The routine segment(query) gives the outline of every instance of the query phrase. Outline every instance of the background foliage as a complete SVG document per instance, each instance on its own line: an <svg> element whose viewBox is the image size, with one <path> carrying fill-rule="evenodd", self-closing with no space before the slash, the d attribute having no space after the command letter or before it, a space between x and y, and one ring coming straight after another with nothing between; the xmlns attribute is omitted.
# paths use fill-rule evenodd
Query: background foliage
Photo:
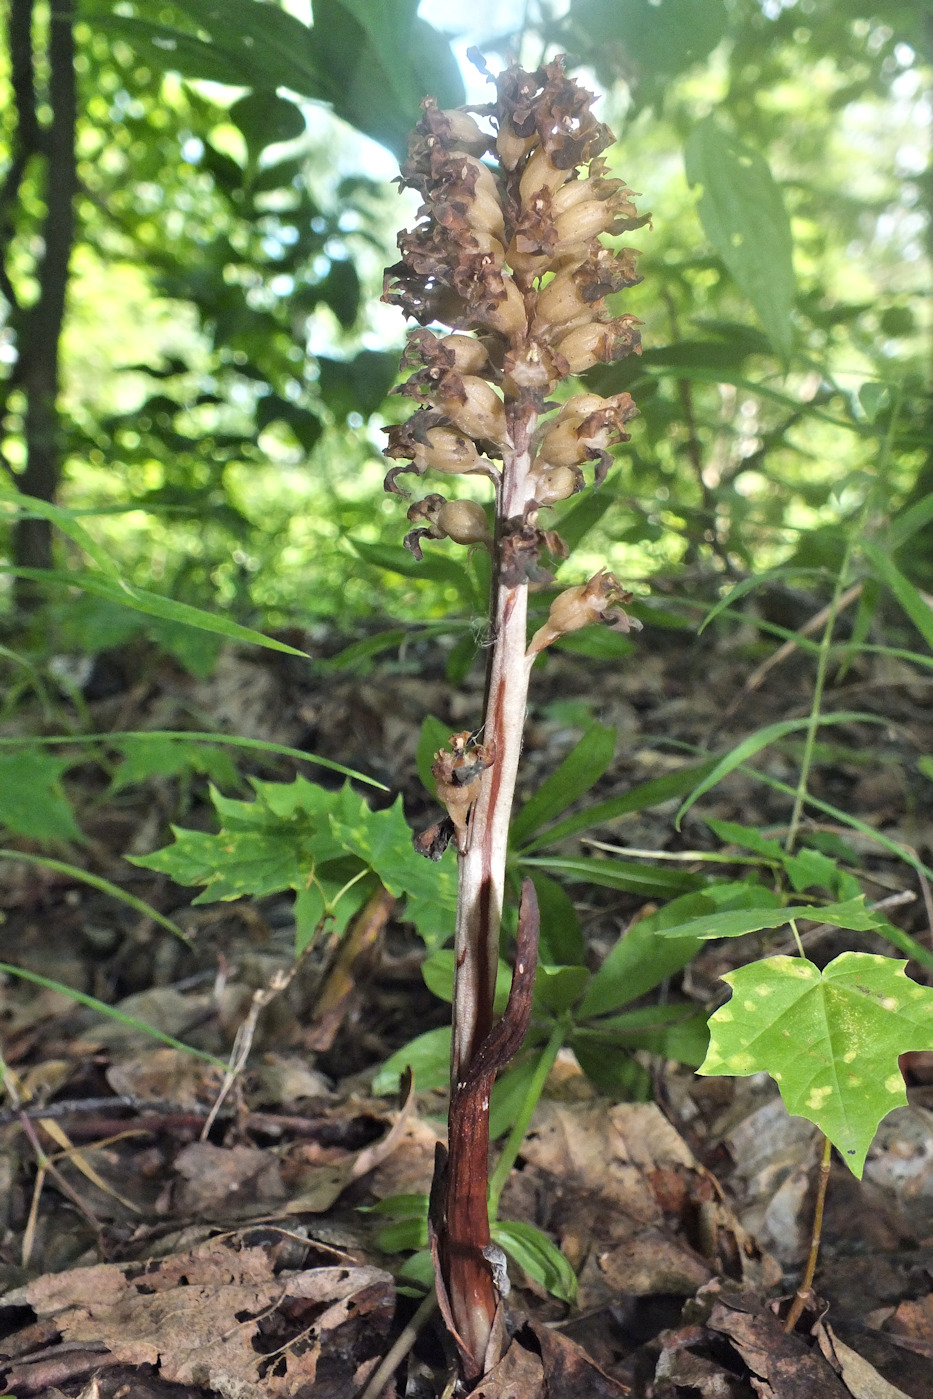
<svg viewBox="0 0 933 1399"><path fill-rule="evenodd" d="M32 366L51 351L38 315L60 254L47 238L63 154L50 140L61 105L42 4L17 0L11 8L12 67L4 80L16 88L16 25L32 21L33 94L3 103L7 175L0 202L4 228L3 457L8 487L95 513L90 527L128 581L183 601L221 605L242 622L305 623L341 611L345 625L381 606L395 617L461 615L469 589L438 555L416 575L403 556L353 547L398 544L398 519L379 496L381 424L399 415L388 393L403 327L376 299L396 228L413 216L386 182L395 161L353 134L360 131L398 156L425 89L447 104L464 99L463 80L445 37L406 5L319 0L313 12L250 0L151 6L84 0L75 16L75 225L62 339L59 423L29 421L45 408ZM487 59L518 51L526 64L560 50L606 89L605 111L620 139L608 158L656 211L653 231L640 234L645 355L589 376L595 388L633 391L643 416L598 509L587 544L636 580L689 565L734 578L787 560L801 567L835 566L842 550L840 528L870 501L871 528L930 490L925 374L930 10L923 3L749 0L575 0L568 6L529 6L526 29L484 36ZM99 600L56 612L63 646L90 649L137 626L134 616ZM930 578L924 520L901 562L917 581ZM52 432L55 473L34 478L29 464ZM25 545L22 524L16 563L52 563ZM54 561L73 570L80 555L69 545ZM482 37L464 11L451 28Z"/></svg>
<svg viewBox="0 0 933 1399"><path fill-rule="evenodd" d="M504 1132L539 1068L566 1038L601 1089L639 1096L651 1088L630 1051L648 1049L698 1065L707 1049L703 1017L630 1005L692 959L703 937L754 933L817 910L825 924L881 935L929 966L929 953L859 905L859 885L815 845L794 850L819 725L876 718L821 714L821 688L845 588L860 590L852 638L930 668L933 492L928 389L932 10L927 0L582 0L524 5L504 33L475 6L454 11L408 0L314 0L313 7L262 0L183 0L170 4L10 0L3 108L0 505L7 553L0 596L7 720L24 697L41 709L68 681L68 661L126 643L141 630L195 674L209 674L224 636L301 654L310 636L357 666L423 628L443 641L452 680L468 672L480 638L485 559L459 559L430 544L420 564L402 549L398 504L382 497L381 428L406 413L392 396L403 326L377 299L397 228L417 217L388 184L426 90L444 105L483 100L484 80L454 58L476 40L493 68L516 54L529 67L557 52L605 91L604 114L620 138L607 160L654 208L654 228L639 233L644 283L624 304L644 319L644 354L586 376L594 392L631 391L642 415L601 492L561 505L556 518L572 553L563 577L607 563L642 594L635 608L659 626L691 628L765 581L832 603L823 642L807 642L818 661L812 714L763 729L720 758L581 813L566 814L609 767L616 735L596 724L516 817L514 876L533 871L544 912L545 955L532 1051L500 1084L496 1119ZM293 889L301 950L326 914L341 926L390 870L431 952L424 978L443 997L452 971L402 819L300 781L293 787L258 782L250 803L214 794L223 836L185 830L147 865L206 889L200 900ZM773 875L730 880L560 853L559 842L623 813L701 794L766 747L800 732L804 742L786 847L738 825L711 830ZM83 758L15 745L0 757L0 821L22 839L50 844L81 840L61 779ZM171 734L110 736L110 794L155 773L237 782L226 752ZM639 923L592 974L565 884L585 880L671 902ZM583 632L564 645L604 659L626 653L629 639ZM748 1046L726 1036L704 1071L735 1071ZM420 1070L445 1072L446 1039L433 1030ZM445 727L429 719L420 749L425 774ZM868 1111L852 1151L860 1164L877 1121ZM780 607L762 625L789 634Z"/></svg>

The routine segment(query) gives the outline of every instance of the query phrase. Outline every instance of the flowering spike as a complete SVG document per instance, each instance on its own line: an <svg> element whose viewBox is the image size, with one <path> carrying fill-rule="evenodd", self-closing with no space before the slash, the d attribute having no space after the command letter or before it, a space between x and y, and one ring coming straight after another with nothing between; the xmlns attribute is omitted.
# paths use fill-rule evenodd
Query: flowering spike
<svg viewBox="0 0 933 1399"><path fill-rule="evenodd" d="M495 89L495 101L468 111L443 111L428 98L403 165L399 184L416 190L421 201L416 224L398 237L399 259L386 271L383 298L415 322L401 363L409 378L396 392L419 405L406 423L388 426L385 455L400 462L386 475L386 488L401 493L397 476L487 474L495 487L495 525L491 530L482 504L432 492L409 504L406 546L419 560L426 539L488 549L493 577L483 744L459 733L431 768L447 815L415 843L429 859L439 859L454 837L459 859L448 1157L436 1169L431 1212L438 1300L457 1345L467 1385L494 1364L504 1327L492 1271L487 1206L488 1104L494 1074L522 1039L521 1018L492 1023L511 803L516 780L532 658L553 640L595 620L626 630L638 626L622 609L631 597L607 571L557 596L547 622L527 645L528 587L549 583L568 550L557 532L539 527L539 512L582 491L590 462L599 485L636 409L628 393L603 396L579 391L561 403L554 390L568 377L641 351L636 317L611 311L605 298L639 282L634 249L605 247L600 240L641 226L631 189L610 175L601 154L614 138L593 113L593 96L566 75L560 57L530 72L514 64L495 77L473 50L470 55ZM487 1046L500 1041L513 1047L491 1058Z"/></svg>

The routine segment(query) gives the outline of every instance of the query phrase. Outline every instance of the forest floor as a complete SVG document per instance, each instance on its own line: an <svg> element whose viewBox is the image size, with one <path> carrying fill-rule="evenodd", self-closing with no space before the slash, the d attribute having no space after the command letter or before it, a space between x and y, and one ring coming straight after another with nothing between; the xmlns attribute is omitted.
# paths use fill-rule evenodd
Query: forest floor
<svg viewBox="0 0 933 1399"><path fill-rule="evenodd" d="M421 942L391 920L354 966L338 1018L318 1013L326 961L312 958L255 1021L248 1060L231 1085L216 1063L158 1043L60 993L8 975L0 988L6 1098L0 1118L0 1386L19 1399L175 1399L272 1395L351 1399L420 1304L416 1290L397 1292L394 1273L404 1259L376 1245L387 1217L365 1209L392 1195L426 1193L443 1124L443 1095L417 1092L405 1105L372 1095L373 1070L417 1032L444 1024L449 1012L420 979ZM580 1278L578 1306L571 1310L514 1267L507 1319L518 1340L477 1392L486 1398L781 1399L933 1399L933 1053L903 1056L910 1105L885 1119L860 1182L838 1161L832 1166L815 1294L793 1335L781 1325L809 1248L819 1149L817 1130L786 1112L770 1077L702 1078L676 1063L645 1061L657 1091L654 1104L602 1100L568 1052L559 1056L500 1207L502 1218L535 1223L558 1243ZM191 945L63 872L9 860L0 893L3 959L109 1003L206 1053L227 1059L253 1004L290 962L294 930L289 897L191 907L189 892L121 859L165 845L168 821L210 829L211 808L170 776L106 797L107 779L93 761L70 776L88 843L66 857L129 889L183 926ZM132 649L101 658L84 683L89 731L206 728L297 746L369 773L403 796L415 830L438 818L416 776L415 754L422 717L432 713L459 730L476 724L483 684L477 674L454 690L443 676L442 655L416 645L358 672L315 669L272 652L227 650L212 678L197 682L164 659ZM619 730L617 757L591 796L600 801L682 766L699 748L721 753L755 729L809 712L813 661L793 651L753 684L755 668L772 650L752 621L703 634L646 627L634 658L608 665L555 654L535 676L520 786L527 797L595 719ZM833 671L823 707L874 714L885 722L840 724L820 750L810 789L929 862L933 853L933 784L917 770L917 756L933 752L933 679L890 657L856 657L841 679ZM916 872L868 838L846 829L869 901L893 899L891 919L929 947L931 896ZM713 846L696 807L677 832L671 802L586 832L631 850L675 853ZM738 772L704 798L702 813L780 834L788 822L788 797ZM442 1391L451 1358L435 1312L381 1394L426 1399ZM632 894L572 885L594 966L645 903ZM720 979L742 956L734 942L712 942L677 980L676 992L707 1007L724 999ZM794 782L795 751L775 745L756 760L771 776ZM825 928L807 950L821 964L846 947L846 934ZM285 780L295 770L282 762L250 770ZM333 653L336 638L287 638ZM933 976L911 962L908 973L927 985Z"/></svg>

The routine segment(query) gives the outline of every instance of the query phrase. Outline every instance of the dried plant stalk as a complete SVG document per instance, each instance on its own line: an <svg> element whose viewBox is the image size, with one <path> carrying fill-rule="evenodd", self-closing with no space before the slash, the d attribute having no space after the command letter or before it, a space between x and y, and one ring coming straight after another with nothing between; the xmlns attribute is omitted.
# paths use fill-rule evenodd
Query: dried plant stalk
<svg viewBox="0 0 933 1399"><path fill-rule="evenodd" d="M475 1378L495 1362L500 1338L487 1209L488 1108L494 1075L518 1049L529 1020L537 943L537 912L530 880L523 888L513 985L506 1012L494 1027L493 1006L510 816L520 754L530 671L536 655L559 637L597 620L625 630L638 625L622 609L631 597L607 571L560 593L529 647L526 632L528 587L554 581L546 561L567 554L557 533L539 527L539 512L585 488L584 468L592 462L596 486L607 474L610 446L627 439L625 425L637 412L629 395L574 394L559 405L548 400L562 380L641 349L635 317L610 313L605 297L637 282L634 250L606 248L599 236L619 234L644 224L623 181L610 178L600 153L614 138L592 112L593 97L565 75L560 58L531 73L513 65L495 78L496 100L482 107L446 112L427 99L399 180L423 196L417 226L399 235L400 260L386 272L385 299L417 321L402 363L415 372L398 391L421 405L406 423L389 427L386 455L398 462L386 476L386 489L402 494L402 474L485 475L495 484L493 529L478 502L449 500L435 492L410 505L407 547L420 559L424 540L443 540L492 552L493 590L485 715L477 735L453 734L450 749L437 754L433 770L448 816L417 842L424 853L438 859L451 838L460 853L448 1152L439 1154L431 1210L440 1304L460 1352L464 1377Z"/></svg>

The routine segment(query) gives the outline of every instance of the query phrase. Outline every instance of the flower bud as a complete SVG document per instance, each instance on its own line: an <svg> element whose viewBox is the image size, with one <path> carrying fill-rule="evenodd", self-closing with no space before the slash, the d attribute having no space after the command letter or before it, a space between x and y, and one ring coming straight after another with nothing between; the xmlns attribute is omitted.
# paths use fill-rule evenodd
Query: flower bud
<svg viewBox="0 0 933 1399"><path fill-rule="evenodd" d="M479 126L471 115L456 109L443 109L438 114L446 123L445 143L450 150L466 153L476 157L482 156L489 148L490 138Z"/></svg>
<svg viewBox="0 0 933 1399"><path fill-rule="evenodd" d="M594 319L598 309L596 305L583 299L575 274L578 269L558 272L554 277L537 295L535 321L535 329L541 331L551 326L571 326Z"/></svg>
<svg viewBox="0 0 933 1399"><path fill-rule="evenodd" d="M600 459L600 466L597 472L597 485L604 477L611 463L606 448L616 442L628 440L622 426L638 413L629 394L623 393L608 399L592 394L575 395L564 404L555 422L547 431L541 443L539 461L554 466L578 466L588 460Z"/></svg>
<svg viewBox="0 0 933 1399"><path fill-rule="evenodd" d="M487 296L477 296L475 303L474 323L498 331L508 339L516 338L524 332L527 324L527 317L524 297L510 276L505 275L495 293Z"/></svg>
<svg viewBox="0 0 933 1399"><path fill-rule="evenodd" d="M536 193L545 188L553 194L568 180L573 172L572 168L559 169L554 165L548 152L542 147L538 147L531 155L520 179L519 192L522 205L528 204Z"/></svg>
<svg viewBox="0 0 933 1399"><path fill-rule="evenodd" d="M565 247L582 243L587 243L603 232L611 231L615 220L615 213L610 201L591 198L577 203L570 209L556 217L555 222L557 237L557 251L563 251Z"/></svg>
<svg viewBox="0 0 933 1399"><path fill-rule="evenodd" d="M507 398L518 398L522 389L549 392L558 381L569 373L565 360L548 346L529 338L514 350L510 350L504 357L502 387Z"/></svg>
<svg viewBox="0 0 933 1399"><path fill-rule="evenodd" d="M611 622L613 630L624 632L641 629L641 623L627 614L620 604L632 602L632 595L624 589L617 578L606 570L601 570L588 583L570 588L558 595L551 606L547 622L533 637L526 654L530 658L559 638L593 623L601 621Z"/></svg>
<svg viewBox="0 0 933 1399"><path fill-rule="evenodd" d="M519 164L538 141L536 133L525 136L517 134L510 118L506 117L501 121L495 142L498 158L503 168L510 172L516 169Z"/></svg>
<svg viewBox="0 0 933 1399"><path fill-rule="evenodd" d="M565 357L568 365L568 373L578 375L597 364L614 362L633 352L640 353L640 337L635 327L641 323L634 316L625 315L606 322L594 322L576 327L557 343L557 352Z"/></svg>
<svg viewBox="0 0 933 1399"><path fill-rule="evenodd" d="M438 512L436 520L437 527L448 537L458 544L491 546L492 540L488 527L485 509L477 502L464 499L445 502Z"/></svg>
<svg viewBox="0 0 933 1399"><path fill-rule="evenodd" d="M411 530L405 538L404 544L418 561L422 560L421 541L426 538L436 540L448 538L459 544L467 546L481 545L490 549L492 541L483 507L476 502L468 500L447 501L441 494L433 493L409 506L407 514L410 522L426 521L427 527Z"/></svg>
<svg viewBox="0 0 933 1399"><path fill-rule="evenodd" d="M539 507L549 506L568 498L584 487L584 476L578 467L561 465L533 470L529 479L533 494L534 504Z"/></svg>
<svg viewBox="0 0 933 1399"><path fill-rule="evenodd" d="M442 338L440 342L443 349L450 357L449 362L451 366L462 374L476 374L486 367L488 360L488 352L485 346L473 336L462 334L452 334Z"/></svg>
<svg viewBox="0 0 933 1399"><path fill-rule="evenodd" d="M390 442L384 453L387 457L411 460L413 470L420 475L429 469L448 474L459 474L480 469L480 459L474 441L454 428L438 424L439 413L421 410L405 423L391 426L385 429Z"/></svg>
<svg viewBox="0 0 933 1399"><path fill-rule="evenodd" d="M508 437L504 405L492 386L485 380L473 375L461 375L452 370L443 376L437 385L436 404L454 426L472 438L503 445L507 443Z"/></svg>

